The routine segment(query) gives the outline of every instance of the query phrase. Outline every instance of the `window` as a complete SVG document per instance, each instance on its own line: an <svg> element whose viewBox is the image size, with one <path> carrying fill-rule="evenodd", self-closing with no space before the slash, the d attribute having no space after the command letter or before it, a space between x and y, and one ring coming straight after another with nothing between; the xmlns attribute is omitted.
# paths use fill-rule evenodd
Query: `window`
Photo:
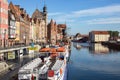
<svg viewBox="0 0 120 80"><path fill-rule="evenodd" d="M8 20L4 18L1 18L1 23L4 24L8 24Z"/></svg>
<svg viewBox="0 0 120 80"><path fill-rule="evenodd" d="M0 10L1 14L3 12L1 7Z"/></svg>
<svg viewBox="0 0 120 80"><path fill-rule="evenodd" d="M1 16L0 18L0 24L1 22Z"/></svg>
<svg viewBox="0 0 120 80"><path fill-rule="evenodd" d="M0 46L2 46L2 40L0 40Z"/></svg>
<svg viewBox="0 0 120 80"><path fill-rule="evenodd" d="M15 30L16 29L11 29L11 27L9 31L10 31L9 37L11 38L15 38L15 33L16 35Z"/></svg>
<svg viewBox="0 0 120 80"><path fill-rule="evenodd" d="M7 0L3 0L3 2L8 4L8 1Z"/></svg>
<svg viewBox="0 0 120 80"><path fill-rule="evenodd" d="M5 44L7 45L8 43L7 42L9 41L5 40Z"/></svg>
<svg viewBox="0 0 120 80"><path fill-rule="evenodd" d="M2 33L2 31L0 27L0 36Z"/></svg>
<svg viewBox="0 0 120 80"><path fill-rule="evenodd" d="M0 9L0 14L1 12L1 7Z"/></svg>
<svg viewBox="0 0 120 80"><path fill-rule="evenodd" d="M5 8L0 8L0 12L5 13L7 15L8 14L8 10L4 9Z"/></svg>
<svg viewBox="0 0 120 80"><path fill-rule="evenodd" d="M10 20L10 25L14 27L15 25L15 21Z"/></svg>

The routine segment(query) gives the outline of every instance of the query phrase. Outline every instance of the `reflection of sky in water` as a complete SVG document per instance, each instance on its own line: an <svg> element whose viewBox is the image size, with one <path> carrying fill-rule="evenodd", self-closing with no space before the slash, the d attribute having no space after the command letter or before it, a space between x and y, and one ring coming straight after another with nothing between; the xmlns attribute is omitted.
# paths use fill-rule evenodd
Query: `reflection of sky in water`
<svg viewBox="0 0 120 80"><path fill-rule="evenodd" d="M77 73L75 72L76 70L78 74L74 75L74 76L78 77L74 80L80 80L77 78L83 79L81 80L85 80L88 78L82 78L82 76L95 75L93 76L98 75L95 77L101 77L102 80L109 79L110 80L120 80L120 52L115 52L103 54L91 54L88 49L89 48L82 48L80 49L82 50L78 51L74 48L72 47L71 57L71 61L69 65L70 65L69 67L71 72L73 73L71 74ZM88 77L92 79L93 80L97 80L92 78L92 77ZM117 76L119 77L114 77ZM104 76L108 76L106 77ZM105 77L105 79L103 78ZM113 78L115 79L112 79Z"/></svg>

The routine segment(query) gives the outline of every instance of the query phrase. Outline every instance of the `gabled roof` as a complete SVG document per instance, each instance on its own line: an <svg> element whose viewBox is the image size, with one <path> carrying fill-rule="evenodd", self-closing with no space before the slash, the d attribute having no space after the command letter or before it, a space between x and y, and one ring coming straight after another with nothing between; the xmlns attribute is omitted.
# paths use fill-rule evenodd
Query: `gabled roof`
<svg viewBox="0 0 120 80"><path fill-rule="evenodd" d="M16 20L20 20L20 10L18 6L13 5L12 1L11 3L10 1L9 8L12 12L14 15Z"/></svg>
<svg viewBox="0 0 120 80"><path fill-rule="evenodd" d="M36 18L40 19L43 18L43 14L44 13L40 12L37 8L32 15L32 18Z"/></svg>
<svg viewBox="0 0 120 80"><path fill-rule="evenodd" d="M66 24L58 24L57 26L60 28L64 28L65 29L66 28Z"/></svg>
<svg viewBox="0 0 120 80"><path fill-rule="evenodd" d="M55 25L55 23L53 19L52 18L49 24L48 22L48 27L54 27Z"/></svg>

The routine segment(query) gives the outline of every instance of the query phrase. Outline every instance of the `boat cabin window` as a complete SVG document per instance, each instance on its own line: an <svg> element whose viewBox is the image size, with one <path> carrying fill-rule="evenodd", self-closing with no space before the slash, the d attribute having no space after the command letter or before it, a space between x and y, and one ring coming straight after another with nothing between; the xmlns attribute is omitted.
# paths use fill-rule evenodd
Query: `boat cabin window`
<svg viewBox="0 0 120 80"><path fill-rule="evenodd" d="M64 53L59 53L59 56L64 56Z"/></svg>
<svg viewBox="0 0 120 80"><path fill-rule="evenodd" d="M58 46L50 46L50 48L58 48Z"/></svg>
<svg viewBox="0 0 120 80"><path fill-rule="evenodd" d="M50 55L49 51L48 53L41 53L39 56L39 57L44 56L45 57L49 57Z"/></svg>

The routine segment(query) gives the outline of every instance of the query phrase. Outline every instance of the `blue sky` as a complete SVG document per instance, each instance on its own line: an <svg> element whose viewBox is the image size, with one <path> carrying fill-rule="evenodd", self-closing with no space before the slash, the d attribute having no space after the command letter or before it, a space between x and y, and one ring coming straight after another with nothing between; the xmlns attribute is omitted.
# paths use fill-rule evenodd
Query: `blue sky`
<svg viewBox="0 0 120 80"><path fill-rule="evenodd" d="M48 13L48 20L50 21L51 18L55 20L58 23L56 24L63 23L67 22L66 23L69 28L69 33L71 34L75 34L79 32L79 33L84 34L88 34L90 31L95 30L115 30L120 31L120 0L46 0L45 3L47 7ZM25 8L28 14L31 15L37 7L41 12L44 5L44 0L8 0L9 2L11 1L15 4L19 4L21 7Z"/></svg>

